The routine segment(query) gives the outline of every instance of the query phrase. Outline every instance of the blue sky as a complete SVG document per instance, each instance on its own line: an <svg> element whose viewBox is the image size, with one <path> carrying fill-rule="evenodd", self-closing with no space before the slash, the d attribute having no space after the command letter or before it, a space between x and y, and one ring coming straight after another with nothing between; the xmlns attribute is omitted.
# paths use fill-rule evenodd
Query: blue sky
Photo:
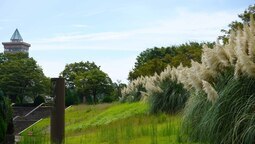
<svg viewBox="0 0 255 144"><path fill-rule="evenodd" d="M127 82L128 73L134 66L136 56L141 52L148 48L174 45L192 41L214 41L220 33L220 29L225 29L229 23L238 19L237 15L243 12L249 5L254 4L254 0L71 0L0 0L0 42L7 42L16 28L18 28L24 40L32 45L30 49L30 56L35 58L40 66L43 68L45 74L50 77L57 77L66 64L81 61L93 61L115 81L120 80ZM0 52L3 52L3 46L1 46Z"/></svg>

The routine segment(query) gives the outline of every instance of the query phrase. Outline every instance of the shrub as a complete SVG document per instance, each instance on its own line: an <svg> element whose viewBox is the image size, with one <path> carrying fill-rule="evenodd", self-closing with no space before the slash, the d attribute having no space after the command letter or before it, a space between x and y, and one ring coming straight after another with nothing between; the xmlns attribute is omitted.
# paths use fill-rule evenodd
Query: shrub
<svg viewBox="0 0 255 144"><path fill-rule="evenodd" d="M150 113L157 113L161 112L168 113L175 113L179 111L184 108L184 106L187 100L189 95L188 91L184 88L182 84L177 82L176 76L176 69L171 69L170 65L158 76L159 75L154 75L154 77L151 77L146 84L146 91L147 91L149 107Z"/></svg>
<svg viewBox="0 0 255 144"><path fill-rule="evenodd" d="M136 102L141 100L143 96L143 93L146 91L145 86L146 83L149 77L141 77L137 78L137 79L130 82L127 87L125 87L121 90L122 96L120 100L122 102Z"/></svg>
<svg viewBox="0 0 255 144"><path fill-rule="evenodd" d="M235 79L232 74L226 75L228 74L219 76L217 83L214 86L217 91L219 95L218 99L213 103L208 101L206 97L206 93L202 91L191 96L185 109L184 116L184 121L183 126L186 134L194 141L213 143L217 144L220 143L232 143L236 144L243 143L254 143L255 141L254 136L255 138L255 115L254 111L255 101L255 79L247 77L240 77L239 79Z"/></svg>
<svg viewBox="0 0 255 144"><path fill-rule="evenodd" d="M188 135L190 139L196 142L209 143L230 143L234 144L245 143L255 143L255 116L254 112L255 100L255 42L255 24L252 18L249 25L244 25L244 30L239 30L236 32L232 32L230 36L229 42L225 45L216 44L213 49L205 47L204 46L201 64L197 63L193 63L191 68L187 68L187 72L181 73L189 76L179 80L184 83L185 87L191 87L194 91L185 108L183 125L184 129L184 133Z"/></svg>
<svg viewBox="0 0 255 144"><path fill-rule="evenodd" d="M1 116L0 121L0 143L2 143L4 141L7 129L7 124Z"/></svg>
<svg viewBox="0 0 255 144"><path fill-rule="evenodd" d="M158 92L153 92L148 101L150 106L150 112L153 113L163 112L168 113L175 113L179 111L184 108L184 106L188 98L189 94L183 87L182 84L179 84L175 81L164 81L158 86L164 91Z"/></svg>
<svg viewBox="0 0 255 144"><path fill-rule="evenodd" d="M37 96L34 100L34 105L37 106L43 103L45 103L45 101L44 97L39 95L40 96Z"/></svg>
<svg viewBox="0 0 255 144"><path fill-rule="evenodd" d="M78 97L76 92L75 91L75 90L66 89L65 104L67 106L74 105L79 103L79 97Z"/></svg>
<svg viewBox="0 0 255 144"><path fill-rule="evenodd" d="M12 111L10 103L10 100L3 95L2 91L0 91L0 143L4 141L5 139L5 137L8 129L8 132L12 133L13 131L13 129L8 128L12 123Z"/></svg>
<svg viewBox="0 0 255 144"><path fill-rule="evenodd" d="M110 96L105 96L104 98L103 96L102 102L105 103L110 103L114 101L114 98Z"/></svg>

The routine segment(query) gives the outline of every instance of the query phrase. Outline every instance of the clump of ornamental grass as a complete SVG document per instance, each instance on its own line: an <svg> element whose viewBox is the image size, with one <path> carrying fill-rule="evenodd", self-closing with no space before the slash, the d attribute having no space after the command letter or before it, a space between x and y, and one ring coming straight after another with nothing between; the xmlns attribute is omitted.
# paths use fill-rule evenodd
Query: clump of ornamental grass
<svg viewBox="0 0 255 144"><path fill-rule="evenodd" d="M234 144L245 143L255 143L255 96L255 57L254 59L255 51L255 24L252 18L249 25L244 25L244 29L236 32L231 32L229 39L229 43L225 45L222 45L218 43L211 49L205 46L203 49L202 59L202 63L193 62L191 68L186 68L179 74L181 74L178 78L184 85L188 89L193 92L185 107L183 124L184 132L191 140L198 142L219 144L220 143L230 143Z"/></svg>
<svg viewBox="0 0 255 144"><path fill-rule="evenodd" d="M183 127L185 132L191 140L198 142L211 143L219 144L220 143L255 143L255 116L254 112L255 100L255 79L246 76L236 79L233 75L233 71L228 70L228 71L222 74L217 77L217 82L213 86L218 95L215 101L209 101L204 91L200 91L196 93L193 93L187 103L184 114Z"/></svg>
<svg viewBox="0 0 255 144"><path fill-rule="evenodd" d="M155 75L148 80L146 84L146 89L148 97L149 109L150 113L158 113L162 112L167 113L175 113L179 111L184 108L185 103L187 100L189 95L188 91L184 89L182 84L177 82L177 69L173 68L173 69L169 66L159 75Z"/></svg>
<svg viewBox="0 0 255 144"><path fill-rule="evenodd" d="M138 77L137 79L130 82L127 86L128 87L126 87L121 90L122 96L120 100L122 102L133 102L140 101L144 95L145 90L146 92L145 85L148 79L148 77L145 77L141 76L143 77Z"/></svg>

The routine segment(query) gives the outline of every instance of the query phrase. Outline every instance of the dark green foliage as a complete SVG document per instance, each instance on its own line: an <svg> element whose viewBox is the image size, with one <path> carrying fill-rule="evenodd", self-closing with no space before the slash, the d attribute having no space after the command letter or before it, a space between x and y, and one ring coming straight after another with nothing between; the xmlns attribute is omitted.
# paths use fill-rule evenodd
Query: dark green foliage
<svg viewBox="0 0 255 144"><path fill-rule="evenodd" d="M65 104L67 106L74 105L79 103L79 96L78 98L77 94L75 90L67 89L66 89Z"/></svg>
<svg viewBox="0 0 255 144"><path fill-rule="evenodd" d="M76 75L89 71L93 69L100 69L100 67L99 67L93 62L88 62L90 61L85 62L81 61L83 62L75 63L77 62L69 64L66 65L64 70L63 71L60 75L64 78L65 78L65 83L68 89L69 88L73 88L75 87L74 82Z"/></svg>
<svg viewBox="0 0 255 144"><path fill-rule="evenodd" d="M236 80L231 73L226 73L219 76L214 86L218 93L219 97L213 104L206 99L206 94L202 92L197 93L191 96L185 109L183 127L184 125L184 130L191 140L198 142L203 142L215 144L225 143L240 144L240 143L251 144L255 143L255 115L254 111L255 101L255 79L244 76Z"/></svg>
<svg viewBox="0 0 255 144"><path fill-rule="evenodd" d="M129 71L129 75L128 79L130 80L133 80L141 76L151 76L156 73L158 74L165 69L167 65L163 60L158 58L154 58L154 59L149 60L144 64L138 67L135 67L130 73Z"/></svg>
<svg viewBox="0 0 255 144"><path fill-rule="evenodd" d="M45 103L45 101L44 97L39 95L40 96L37 96L34 100L34 105L37 106L43 103Z"/></svg>
<svg viewBox="0 0 255 144"><path fill-rule="evenodd" d="M148 49L142 52L136 59L137 60L135 64L135 66L133 70L129 72L129 76L128 78L129 80L133 80L141 76L151 76L155 74L155 73L160 74L167 66L168 65L176 67L181 63L185 66L190 66L192 60L200 62L201 60L202 46L205 44L209 45L209 47L212 46L212 43L205 43L189 42L191 43L187 43L180 45L176 46L166 47L156 48L158 47Z"/></svg>
<svg viewBox="0 0 255 144"><path fill-rule="evenodd" d="M13 132L13 130L9 128L9 131L8 129L9 125L13 124L12 123L12 109L10 105L10 100L9 102L8 98L4 97L4 96L1 90L0 92L0 142L1 144L4 140L7 132L10 131L8 132Z"/></svg>
<svg viewBox="0 0 255 144"><path fill-rule="evenodd" d="M77 96L79 97L81 102L85 97L87 103L97 103L105 96L112 94L113 90L112 82L108 75L101 70L99 66L97 66L94 62L90 62L86 61L88 62L83 62L68 64L66 65L64 70L61 74L61 76L65 78L66 82L66 85L67 89L71 89L77 92Z"/></svg>
<svg viewBox="0 0 255 144"><path fill-rule="evenodd" d="M2 119L4 118L0 118L0 143L4 143L3 142L5 138L7 127L7 123Z"/></svg>
<svg viewBox="0 0 255 144"><path fill-rule="evenodd" d="M110 103L114 101L114 98L110 96L105 96L102 100L103 103Z"/></svg>
<svg viewBox="0 0 255 144"><path fill-rule="evenodd" d="M162 92L153 92L149 97L149 107L150 113L160 113L162 112L172 114L178 112L183 109L187 100L189 96L189 95L188 91L184 89L182 84L180 84L175 81L169 80L167 79L159 83L158 87L159 87L164 91Z"/></svg>
<svg viewBox="0 0 255 144"><path fill-rule="evenodd" d="M122 89L127 86L125 83L121 83L120 79L119 81L118 79L117 82L115 82L112 84L114 89L113 93L113 97L111 98L113 101L117 101L122 97L121 90Z"/></svg>
<svg viewBox="0 0 255 144"><path fill-rule="evenodd" d="M22 103L24 97L27 96L32 98L33 100L37 95L44 94L49 94L49 83L50 83L48 78L44 76L42 69L38 66L36 61L32 58L29 58L21 53L16 53L18 54L0 54L1 59L0 66L0 86L6 96L8 96L12 101L13 102L18 103Z"/></svg>

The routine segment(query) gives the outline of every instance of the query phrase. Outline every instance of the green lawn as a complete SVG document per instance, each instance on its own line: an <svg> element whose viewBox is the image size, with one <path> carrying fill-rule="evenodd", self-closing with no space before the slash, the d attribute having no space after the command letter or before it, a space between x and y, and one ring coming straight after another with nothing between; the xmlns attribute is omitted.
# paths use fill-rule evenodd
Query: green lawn
<svg viewBox="0 0 255 144"><path fill-rule="evenodd" d="M123 104L116 103L112 104L84 105L73 106L66 111L65 120L66 124L65 131L65 144L101 144L135 144L140 143L149 144L153 144L186 143L181 139L179 130L180 126L180 116L178 115L172 116L163 114L155 115L151 115L147 114L147 105L143 103L127 103ZM22 139L21 143L27 143L25 144L34 143L49 143L49 118L48 118L41 121L21 134L22 135ZM32 136L28 134L32 132Z"/></svg>

